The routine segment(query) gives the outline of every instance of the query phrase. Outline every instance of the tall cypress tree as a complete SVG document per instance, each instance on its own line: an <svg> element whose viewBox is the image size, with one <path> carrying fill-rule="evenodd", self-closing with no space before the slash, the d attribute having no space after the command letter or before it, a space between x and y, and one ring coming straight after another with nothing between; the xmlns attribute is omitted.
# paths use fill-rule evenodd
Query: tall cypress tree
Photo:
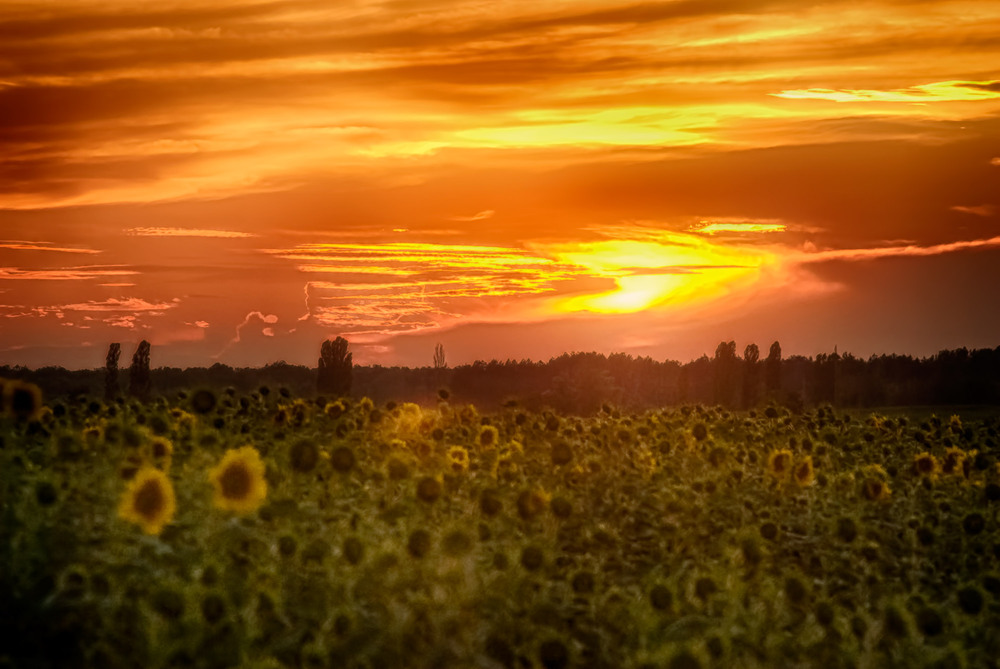
<svg viewBox="0 0 1000 669"><path fill-rule="evenodd" d="M106 359L105 384L105 399L109 401L114 399L119 393L119 370L118 366L121 352L121 346L119 342L110 344Z"/></svg>

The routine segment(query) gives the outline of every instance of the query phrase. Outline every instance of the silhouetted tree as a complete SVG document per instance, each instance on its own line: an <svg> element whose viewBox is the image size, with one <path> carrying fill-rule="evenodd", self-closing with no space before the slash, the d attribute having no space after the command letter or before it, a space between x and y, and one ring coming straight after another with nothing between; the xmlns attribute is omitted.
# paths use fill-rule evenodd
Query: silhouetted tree
<svg viewBox="0 0 1000 669"><path fill-rule="evenodd" d="M721 405L732 406L736 392L737 361L735 341L723 342L719 344L715 352L714 364L715 402Z"/></svg>
<svg viewBox="0 0 1000 669"><path fill-rule="evenodd" d="M743 395L742 399L744 407L751 407L756 403L757 397L757 390L759 382L759 349L756 344L752 343L745 347L743 359L744 364L743 387Z"/></svg>
<svg viewBox="0 0 1000 669"><path fill-rule="evenodd" d="M781 387L781 366L782 354L779 342L775 341L770 347L769 354L765 362L765 381L767 394L773 399L780 393Z"/></svg>
<svg viewBox="0 0 1000 669"><path fill-rule="evenodd" d="M821 354L816 357L814 369L814 381L813 400L818 403L834 403L836 399L836 391L837 369L840 358L836 351L832 354Z"/></svg>
<svg viewBox="0 0 1000 669"><path fill-rule="evenodd" d="M435 369L445 369L447 366L444 348L441 343L436 343L433 361L433 365Z"/></svg>
<svg viewBox="0 0 1000 669"><path fill-rule="evenodd" d="M690 376L689 367L686 365L680 368L677 378L677 398L679 403L685 403L689 401L690 389Z"/></svg>
<svg viewBox="0 0 1000 669"><path fill-rule="evenodd" d="M706 355L682 365L672 361L660 362L621 354L573 353L547 361L478 362L445 369L452 396L482 408L495 409L515 397L526 410L535 411L556 401L574 411L591 410L595 396L624 410L641 410L677 403L711 403L714 399L715 361ZM835 360L834 405L869 407L965 404L1000 404L1000 347L990 349L942 351L933 357L921 359L899 354L873 355L866 360L844 353ZM266 386L275 389L285 388L300 396L316 391L317 368L278 362L259 368L232 368L218 363L209 369L159 367L149 371L149 386L164 394L194 387L211 387L235 398L237 392L245 394ZM352 391L381 403L390 400L433 404L442 386L437 371L428 365L416 369L375 365L352 367ZM761 378L766 374L772 400L778 400L794 411L802 411L805 402L822 402L816 383L819 363L829 364L831 356L782 358L780 346L776 341L768 358L757 362L758 383L756 387L758 401L762 390ZM32 370L22 365L0 365L0 378L23 379L37 384L48 399L100 395L105 387L107 369L68 370L51 366ZM149 359L148 343L134 357L127 392L134 392L140 387L142 359ZM753 351L748 347L736 367L748 370Z"/></svg>
<svg viewBox="0 0 1000 669"><path fill-rule="evenodd" d="M349 341L339 336L334 340L325 340L321 346L321 356L318 362L318 368L317 387L319 392L331 394L335 396L344 396L350 393L352 382L352 354L348 352Z"/></svg>
<svg viewBox="0 0 1000 669"><path fill-rule="evenodd" d="M142 340L138 346L133 356L129 372L129 395L143 400L148 399L151 389L150 366L150 345L146 340Z"/></svg>
<svg viewBox="0 0 1000 669"><path fill-rule="evenodd" d="M119 394L119 370L118 366L120 357L121 349L120 343L111 343L106 357L105 376L105 399L111 401Z"/></svg>

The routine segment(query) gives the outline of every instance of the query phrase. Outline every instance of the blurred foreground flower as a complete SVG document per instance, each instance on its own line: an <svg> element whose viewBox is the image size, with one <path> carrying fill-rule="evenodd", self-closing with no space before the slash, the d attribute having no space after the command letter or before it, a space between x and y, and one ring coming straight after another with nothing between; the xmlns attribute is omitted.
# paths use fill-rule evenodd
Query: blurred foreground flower
<svg viewBox="0 0 1000 669"><path fill-rule="evenodd" d="M125 491L118 509L118 514L121 519L138 524L148 534L158 535L176 512L175 494L169 479L165 473L155 468L149 466L141 468L130 481Z"/></svg>
<svg viewBox="0 0 1000 669"><path fill-rule="evenodd" d="M21 422L35 419L39 417L43 408L41 391L37 385L19 380L0 380L0 394L2 398L3 413L10 415Z"/></svg>
<svg viewBox="0 0 1000 669"><path fill-rule="evenodd" d="M220 463L209 471L209 478L215 488L215 495L213 503L217 508L242 513L248 513L258 509L265 499L267 492L267 484L264 477L265 468L257 451L252 446L245 446L238 449L228 449Z"/></svg>

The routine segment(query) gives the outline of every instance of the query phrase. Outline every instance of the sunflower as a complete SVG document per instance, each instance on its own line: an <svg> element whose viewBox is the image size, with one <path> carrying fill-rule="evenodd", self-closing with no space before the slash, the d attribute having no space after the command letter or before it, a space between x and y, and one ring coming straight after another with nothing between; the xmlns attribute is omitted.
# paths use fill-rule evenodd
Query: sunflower
<svg viewBox="0 0 1000 669"><path fill-rule="evenodd" d="M145 533L154 535L159 534L176 512L176 503L174 491L169 479L165 473L148 465L139 470L127 486L118 509L118 516L122 519L140 525Z"/></svg>
<svg viewBox="0 0 1000 669"><path fill-rule="evenodd" d="M551 448L551 460L553 465L559 466L568 464L573 458L573 451L569 444L562 440L554 442Z"/></svg>
<svg viewBox="0 0 1000 669"><path fill-rule="evenodd" d="M922 452L914 456L913 464L913 468L916 474L928 478L932 480L936 479L941 470L940 464L935 456L927 452Z"/></svg>
<svg viewBox="0 0 1000 669"><path fill-rule="evenodd" d="M963 428L961 419L959 415L951 415L949 421L949 428L952 432L956 433L961 432Z"/></svg>
<svg viewBox="0 0 1000 669"><path fill-rule="evenodd" d="M2 384L2 397L3 413L9 414L19 421L26 421L35 419L39 417L43 408L41 391L37 385L19 380L8 380Z"/></svg>
<svg viewBox="0 0 1000 669"><path fill-rule="evenodd" d="M351 471L357 465L357 458L353 450L344 444L333 449L329 457L332 467L337 471L343 473Z"/></svg>
<svg viewBox="0 0 1000 669"><path fill-rule="evenodd" d="M341 400L336 400L336 401L325 404L324 412L330 419L337 419L347 412L347 405Z"/></svg>
<svg viewBox="0 0 1000 669"><path fill-rule="evenodd" d="M507 455L496 460L492 468L492 473L493 477L502 479L515 478L519 470L517 462L512 458Z"/></svg>
<svg viewBox="0 0 1000 669"><path fill-rule="evenodd" d="M461 446L453 446L447 450L447 456L450 467L454 473L464 473L469 468L469 454L467 450Z"/></svg>
<svg viewBox="0 0 1000 669"><path fill-rule="evenodd" d="M891 495L891 490L887 482L879 478L871 477L865 480L863 484L863 493L866 499L873 501L888 501Z"/></svg>
<svg viewBox="0 0 1000 669"><path fill-rule="evenodd" d="M484 449L495 448L499 440L499 433L496 427L489 425L484 425L479 432L477 443Z"/></svg>
<svg viewBox="0 0 1000 669"><path fill-rule="evenodd" d="M807 487L813 483L815 476L814 468L811 456L807 456L795 465L793 472L795 482L801 487Z"/></svg>
<svg viewBox="0 0 1000 669"><path fill-rule="evenodd" d="M423 418L423 413L419 406L414 403L406 402L399 406L396 412L396 420L397 428L400 432L411 433L417 430L421 425Z"/></svg>
<svg viewBox="0 0 1000 669"><path fill-rule="evenodd" d="M410 476L410 465L405 458L398 454L393 454L386 460L385 467L386 472L390 479L396 481L405 479Z"/></svg>
<svg viewBox="0 0 1000 669"><path fill-rule="evenodd" d="M776 478L784 478L788 473L792 466L792 452L786 448L780 450L772 451L769 456L767 465L769 473Z"/></svg>
<svg viewBox="0 0 1000 669"><path fill-rule="evenodd" d="M966 457L966 453L961 448L955 447L947 447L944 460L942 467L944 474L955 474L964 472L963 463Z"/></svg>
<svg viewBox="0 0 1000 669"><path fill-rule="evenodd" d="M214 392L209 389L200 389L191 394L190 403L191 408L195 413L204 415L210 413L216 408L218 401Z"/></svg>
<svg viewBox="0 0 1000 669"><path fill-rule="evenodd" d="M550 499L550 495L540 487L522 491L517 500L517 506L518 512L522 519L529 520L537 516L548 507Z"/></svg>
<svg viewBox="0 0 1000 669"><path fill-rule="evenodd" d="M246 513L254 511L263 503L267 493L267 484L264 477L265 468L256 449L250 446L245 446L238 449L229 449L219 464L208 472L208 476L215 489L214 505L220 509Z"/></svg>
<svg viewBox="0 0 1000 669"><path fill-rule="evenodd" d="M90 447L95 447L101 443L105 438L105 433L100 425L92 425L84 429L82 433L83 440L86 445Z"/></svg>
<svg viewBox="0 0 1000 669"><path fill-rule="evenodd" d="M301 473L310 473L316 466L319 460L320 452L314 441L306 438L296 441L289 450L289 462L292 470Z"/></svg>
<svg viewBox="0 0 1000 669"><path fill-rule="evenodd" d="M864 466L862 470L866 475L873 478L877 478L883 481L888 481L889 476L885 468L881 465L876 463L872 463Z"/></svg>
<svg viewBox="0 0 1000 669"><path fill-rule="evenodd" d="M430 476L426 476L417 481L416 491L417 497L423 501L429 503L435 502L443 494L443 484L439 478Z"/></svg>
<svg viewBox="0 0 1000 669"><path fill-rule="evenodd" d="M165 470L170 469L173 451L173 445L171 441L164 437L153 437L148 444L148 449L150 460L159 468Z"/></svg>

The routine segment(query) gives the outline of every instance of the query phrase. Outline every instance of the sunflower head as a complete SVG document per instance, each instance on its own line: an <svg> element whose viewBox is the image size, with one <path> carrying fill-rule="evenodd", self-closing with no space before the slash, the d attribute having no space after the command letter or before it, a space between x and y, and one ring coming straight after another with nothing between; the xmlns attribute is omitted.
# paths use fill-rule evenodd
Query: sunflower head
<svg viewBox="0 0 1000 669"><path fill-rule="evenodd" d="M871 501L879 501L881 502L888 501L891 495L891 490L887 482L877 477L869 477L864 480L862 490L864 497Z"/></svg>
<svg viewBox="0 0 1000 669"><path fill-rule="evenodd" d="M480 447L487 449L496 447L496 446L499 441L499 433L496 427L489 425L484 425L480 430L477 441Z"/></svg>
<svg viewBox="0 0 1000 669"><path fill-rule="evenodd" d="M551 460L553 464L558 466L565 465L571 462L573 458L573 451L569 444L561 440L553 443L551 450Z"/></svg>
<svg viewBox="0 0 1000 669"><path fill-rule="evenodd" d="M153 437L148 444L149 459L159 468L165 470L170 468L173 451L173 445L171 441L165 437Z"/></svg>
<svg viewBox="0 0 1000 669"><path fill-rule="evenodd" d="M564 497L558 496L550 500L550 509L557 518L565 519L571 516L573 511L572 505L570 501Z"/></svg>
<svg viewBox="0 0 1000 669"><path fill-rule="evenodd" d="M549 504L550 498L549 494L541 488L533 488L520 493L517 500L517 506L518 512L522 519L529 520L537 516L544 511Z"/></svg>
<svg viewBox="0 0 1000 669"><path fill-rule="evenodd" d="M313 471L319 460L320 453L318 447L315 442L310 439L303 438L295 442L291 447L289 451L289 463L292 470L301 473L308 473Z"/></svg>
<svg viewBox="0 0 1000 669"><path fill-rule="evenodd" d="M426 476L417 481L416 491L417 497L424 502L431 503L435 502L443 493L443 485L441 481L438 477Z"/></svg>
<svg viewBox="0 0 1000 669"><path fill-rule="evenodd" d="M385 469L390 479L396 481L405 479L410 476L410 466L404 458L398 455L392 455L387 460L385 464Z"/></svg>
<svg viewBox="0 0 1000 669"><path fill-rule="evenodd" d="M102 441L106 440L106 434L100 425L92 425L85 428L84 429L81 434L83 442L87 447L94 448L98 447Z"/></svg>
<svg viewBox="0 0 1000 669"><path fill-rule="evenodd" d="M963 472L963 465L966 455L962 449L957 447L947 447L944 460L942 464L942 469L945 474L957 474Z"/></svg>
<svg viewBox="0 0 1000 669"><path fill-rule="evenodd" d="M473 540L466 532L460 529L456 529L446 534L441 541L441 545L444 553L452 557L460 557L470 552L473 547Z"/></svg>
<svg viewBox="0 0 1000 669"><path fill-rule="evenodd" d="M195 413L204 415L210 413L216 408L218 401L214 392L209 389L200 389L191 394L190 401L190 407Z"/></svg>
<svg viewBox="0 0 1000 669"><path fill-rule="evenodd" d="M469 464L469 454L467 450L461 446L453 446L447 450L447 457L450 468L455 473L463 473L468 470Z"/></svg>
<svg viewBox="0 0 1000 669"><path fill-rule="evenodd" d="M949 428L952 432L957 433L962 432L962 423L961 419L959 415L951 415L949 421Z"/></svg>
<svg viewBox="0 0 1000 669"><path fill-rule="evenodd" d="M176 510L176 502L173 487L165 473L152 467L144 467L139 470L126 487L118 509L118 516L124 520L138 524L148 534L158 535L165 525L170 522Z"/></svg>
<svg viewBox="0 0 1000 669"><path fill-rule="evenodd" d="M767 464L769 473L776 478L785 478L792 466L792 452L788 449L780 449L770 453Z"/></svg>
<svg viewBox="0 0 1000 669"><path fill-rule="evenodd" d="M487 516L496 516L502 509L503 504L498 491L494 489L487 489L482 491L479 500L480 511Z"/></svg>
<svg viewBox="0 0 1000 669"><path fill-rule="evenodd" d="M256 449L250 446L245 446L238 449L229 449L218 465L209 471L209 478L213 485L215 494L213 503L217 508L242 513L255 511L265 500L267 492L267 484L264 476L265 468Z"/></svg>
<svg viewBox="0 0 1000 669"><path fill-rule="evenodd" d="M347 405L341 400L337 400L333 402L327 403L324 408L324 412L330 419L337 419L347 412Z"/></svg>
<svg viewBox="0 0 1000 669"><path fill-rule="evenodd" d="M430 551L432 544L432 538L430 533L423 528L419 528L410 533L407 543L407 549L411 556L418 559L422 558Z"/></svg>
<svg viewBox="0 0 1000 669"><path fill-rule="evenodd" d="M341 445L333 449L330 455L330 461L333 468L338 471L344 473L351 471L356 466L357 460L355 453L351 448L345 445Z"/></svg>
<svg viewBox="0 0 1000 669"><path fill-rule="evenodd" d="M941 470L941 465L935 456L927 452L922 452L914 456L913 466L914 472L920 476L928 478L932 480L938 477Z"/></svg>
<svg viewBox="0 0 1000 669"><path fill-rule="evenodd" d="M533 545L529 545L524 547L521 553L521 564L524 569L528 571L535 571L542 567L544 560L544 554L541 548Z"/></svg>
<svg viewBox="0 0 1000 669"><path fill-rule="evenodd" d="M6 380L2 386L2 398L3 412L19 421L27 421L37 419L41 414L43 408L41 391L37 385L19 380Z"/></svg>
<svg viewBox="0 0 1000 669"><path fill-rule="evenodd" d="M815 477L815 473L811 456L807 456L794 466L793 473L794 479L797 485L804 487L811 485Z"/></svg>

